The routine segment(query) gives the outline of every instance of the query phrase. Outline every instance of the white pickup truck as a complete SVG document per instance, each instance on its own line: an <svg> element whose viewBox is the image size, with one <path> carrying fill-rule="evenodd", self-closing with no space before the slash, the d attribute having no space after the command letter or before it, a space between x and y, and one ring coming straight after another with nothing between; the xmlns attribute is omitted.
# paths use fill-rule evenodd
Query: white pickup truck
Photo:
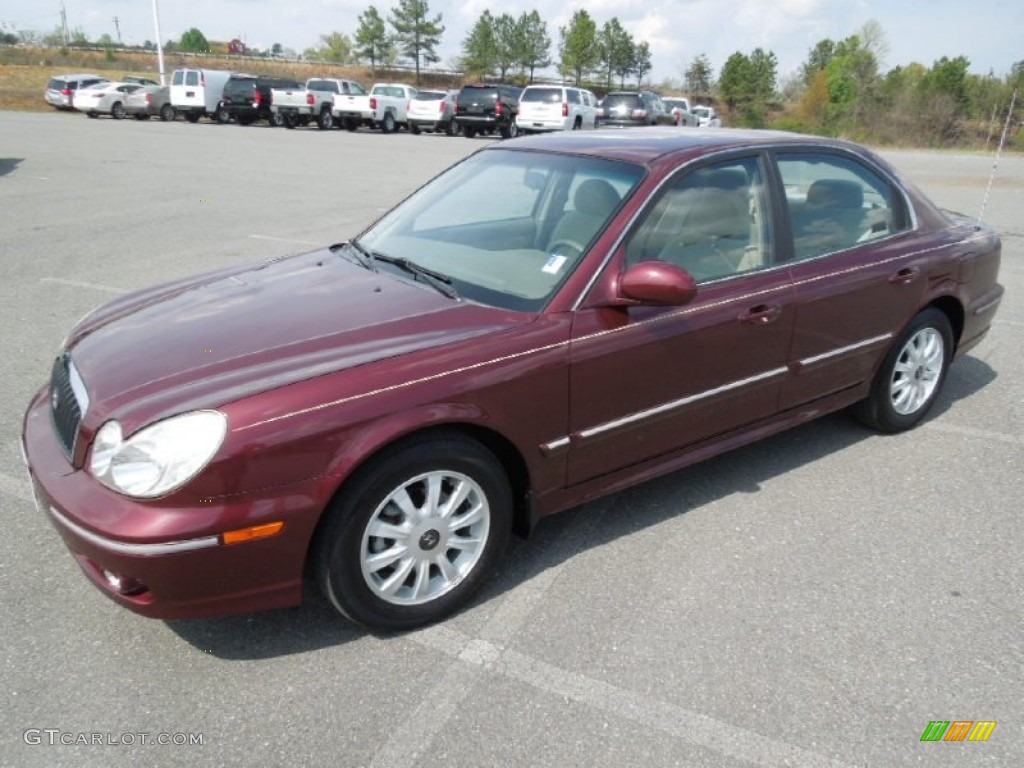
<svg viewBox="0 0 1024 768"><path fill-rule="evenodd" d="M392 133L400 127L408 127L407 111L410 103L417 93L416 89L405 84L379 83L374 85L368 95L351 97L335 104L334 116L348 131L354 131L362 125L379 129L385 133Z"/></svg>
<svg viewBox="0 0 1024 768"><path fill-rule="evenodd" d="M315 120L320 129L330 129L335 123L335 109L351 94L364 95L365 91L359 83L349 80L317 77L308 79L303 89L273 89L271 93L271 110L274 115L279 117L279 122L289 128L293 128L297 125L306 125Z"/></svg>

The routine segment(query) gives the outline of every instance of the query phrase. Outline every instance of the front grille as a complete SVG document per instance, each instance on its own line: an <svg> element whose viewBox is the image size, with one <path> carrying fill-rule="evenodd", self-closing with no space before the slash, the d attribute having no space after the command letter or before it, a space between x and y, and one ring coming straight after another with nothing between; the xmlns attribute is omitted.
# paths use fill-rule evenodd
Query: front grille
<svg viewBox="0 0 1024 768"><path fill-rule="evenodd" d="M82 418L85 403L81 402L72 382L72 376L78 378L69 357L65 352L56 359L52 371L50 393L51 414L56 432L66 455L71 459Z"/></svg>

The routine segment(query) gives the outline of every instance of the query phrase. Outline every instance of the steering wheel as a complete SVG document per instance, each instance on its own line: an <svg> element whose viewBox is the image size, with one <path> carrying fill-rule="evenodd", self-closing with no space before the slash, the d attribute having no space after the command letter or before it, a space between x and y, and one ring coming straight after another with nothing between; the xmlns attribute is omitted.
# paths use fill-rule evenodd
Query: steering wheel
<svg viewBox="0 0 1024 768"><path fill-rule="evenodd" d="M554 254L560 252L564 255L572 257L578 257L584 252L585 247L577 241L565 238L560 238L549 245L546 251L550 254Z"/></svg>

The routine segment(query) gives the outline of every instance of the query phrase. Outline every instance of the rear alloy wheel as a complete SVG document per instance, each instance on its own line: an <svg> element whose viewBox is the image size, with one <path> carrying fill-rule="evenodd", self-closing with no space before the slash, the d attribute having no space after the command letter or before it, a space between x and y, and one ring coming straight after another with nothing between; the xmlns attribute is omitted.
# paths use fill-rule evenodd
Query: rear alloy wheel
<svg viewBox="0 0 1024 768"><path fill-rule="evenodd" d="M917 315L900 335L887 354L873 382L869 396L855 407L855 414L863 423L879 431L893 433L910 429L922 420L934 403L945 379L954 349L954 341L951 325L946 314L935 308L928 308Z"/></svg>
<svg viewBox="0 0 1024 768"><path fill-rule="evenodd" d="M172 105L168 104L164 104L160 110L160 119L165 122L169 122L175 120L175 111Z"/></svg>
<svg viewBox="0 0 1024 768"><path fill-rule="evenodd" d="M122 120L126 115L126 110L121 102L115 102L111 108L111 115L114 119L118 120Z"/></svg>
<svg viewBox="0 0 1024 768"><path fill-rule="evenodd" d="M334 123L332 112L328 109L321 111L321 112L317 121L318 127L322 130L328 130L332 128Z"/></svg>
<svg viewBox="0 0 1024 768"><path fill-rule="evenodd" d="M482 445L455 433L410 441L384 453L361 470L339 496L317 538L314 563L318 585L336 609L358 623L381 631L405 630L442 619L466 603L501 556L511 527L511 493L505 471L490 451Z"/></svg>
<svg viewBox="0 0 1024 768"><path fill-rule="evenodd" d="M390 112L386 112L381 122L381 129L383 133L389 134L395 132L397 126L394 115Z"/></svg>

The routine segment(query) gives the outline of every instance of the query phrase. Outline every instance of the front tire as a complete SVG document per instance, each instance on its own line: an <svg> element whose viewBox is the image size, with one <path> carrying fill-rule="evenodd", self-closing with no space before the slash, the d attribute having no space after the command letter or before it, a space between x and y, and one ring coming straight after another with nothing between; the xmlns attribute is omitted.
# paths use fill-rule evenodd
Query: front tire
<svg viewBox="0 0 1024 768"><path fill-rule="evenodd" d="M126 115L126 110L121 102L115 102L111 108L111 115L114 119L119 120L123 120Z"/></svg>
<svg viewBox="0 0 1024 768"><path fill-rule="evenodd" d="M384 452L357 473L330 509L314 546L314 568L318 585L332 605L351 620L374 629L389 631L404 630L441 620L465 604L490 572L506 547L512 520L511 489L503 467L486 447L455 432L413 439Z"/></svg>
<svg viewBox="0 0 1024 768"><path fill-rule="evenodd" d="M854 413L865 425L882 432L895 433L915 427L926 415L934 403L945 380L955 345L951 324L946 314L935 308L928 308L916 315L890 348L872 384L869 396L855 406Z"/></svg>
<svg viewBox="0 0 1024 768"><path fill-rule="evenodd" d="M175 110L173 106L169 104L164 104L160 110L160 119L165 122L169 122L175 120Z"/></svg>

